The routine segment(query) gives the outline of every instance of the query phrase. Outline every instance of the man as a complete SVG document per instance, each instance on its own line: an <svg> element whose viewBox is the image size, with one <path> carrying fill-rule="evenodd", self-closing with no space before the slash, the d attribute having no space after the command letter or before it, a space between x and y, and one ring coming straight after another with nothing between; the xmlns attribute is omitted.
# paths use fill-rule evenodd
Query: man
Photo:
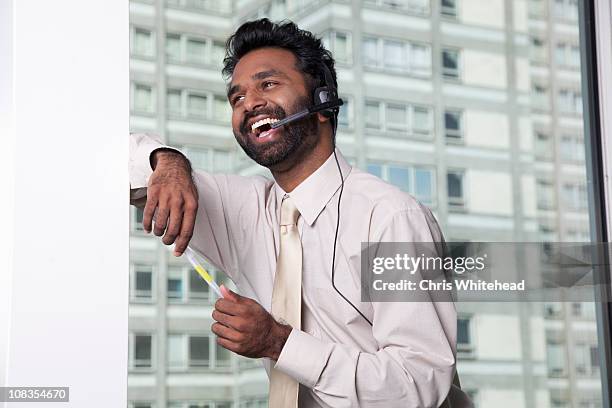
<svg viewBox="0 0 612 408"><path fill-rule="evenodd" d="M270 169L274 179L192 173L188 161L179 153L166 148L147 135L132 135L131 188L149 186L143 221L145 231L151 231L153 214L156 220L152 231L168 245L175 243L175 255L180 256L188 244L220 268L237 284L242 296L223 288L224 298L216 301L212 328L221 346L247 357L262 358L270 377L270 408L311 407L436 407L463 399L456 406L467 406L460 390L451 386L455 374L456 314L453 303L360 302L360 254L362 242L431 242L443 240L437 224L431 213L409 195L371 175L351 167L335 147L335 115L318 113L272 130L271 123L313 106L315 89L326 85L324 63L336 84L333 58L312 34L298 29L293 23L274 24L264 19L243 24L228 41L224 72L229 77L228 98L232 108L232 128L237 142L254 161Z"/></svg>

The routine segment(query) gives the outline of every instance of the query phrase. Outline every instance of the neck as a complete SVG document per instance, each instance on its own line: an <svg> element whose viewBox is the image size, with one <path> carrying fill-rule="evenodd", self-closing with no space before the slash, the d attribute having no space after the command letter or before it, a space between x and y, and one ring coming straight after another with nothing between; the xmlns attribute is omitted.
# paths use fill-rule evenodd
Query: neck
<svg viewBox="0 0 612 408"><path fill-rule="evenodd" d="M320 167L323 165L333 152L334 147L331 141L331 132L321 132L319 141L313 149L300 155L298 153L295 158L290 159L288 164L270 170L275 180L284 191L289 193L293 190Z"/></svg>

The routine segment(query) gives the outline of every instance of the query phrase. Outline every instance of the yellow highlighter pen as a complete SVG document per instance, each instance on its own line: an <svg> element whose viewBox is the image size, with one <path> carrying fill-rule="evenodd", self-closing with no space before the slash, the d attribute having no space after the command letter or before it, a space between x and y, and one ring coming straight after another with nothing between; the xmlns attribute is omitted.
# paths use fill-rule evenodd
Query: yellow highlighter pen
<svg viewBox="0 0 612 408"><path fill-rule="evenodd" d="M208 272L206 270L197 260L198 257L194 251L188 246L186 249L185 254L190 263L199 274L209 285L220 298L224 298L219 287Z"/></svg>

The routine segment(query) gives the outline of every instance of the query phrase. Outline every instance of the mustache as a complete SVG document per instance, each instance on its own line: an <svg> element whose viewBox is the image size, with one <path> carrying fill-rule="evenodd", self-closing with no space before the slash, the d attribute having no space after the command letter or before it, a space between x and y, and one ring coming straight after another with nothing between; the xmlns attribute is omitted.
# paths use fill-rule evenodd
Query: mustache
<svg viewBox="0 0 612 408"><path fill-rule="evenodd" d="M250 131L247 127L247 122L254 117L261 115L267 115L272 116L280 120L286 117L286 112L282 107L278 106L278 107L247 112L244 115L243 121L240 126L240 131L242 134L246 134Z"/></svg>

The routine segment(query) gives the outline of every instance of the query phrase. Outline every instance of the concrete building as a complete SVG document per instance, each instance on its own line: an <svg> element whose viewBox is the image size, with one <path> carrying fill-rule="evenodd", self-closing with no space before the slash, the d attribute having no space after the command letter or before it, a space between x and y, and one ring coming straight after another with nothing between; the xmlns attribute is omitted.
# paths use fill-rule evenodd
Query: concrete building
<svg viewBox="0 0 612 408"><path fill-rule="evenodd" d="M268 172L247 159L234 140L229 123L230 113L220 72L226 38L244 21L266 16L274 20L288 18L321 36L336 58L340 95L346 102L339 119L338 144L352 163L406 190L433 209L449 241L589 241L584 152L576 0L276 0L131 0L131 130L159 133L167 143L183 148L196 168L214 172L236 172L247 175ZM141 215L134 210L131 246L131 283L129 404L134 408L267 407L267 377L257 362L237 357L216 346L210 327L211 301L207 289L184 261L174 258L157 238L143 235L138 224ZM459 369L463 385L479 407L597 407L599 392L596 333L591 304L487 303L459 304ZM226 279L217 270L217 281Z"/></svg>

